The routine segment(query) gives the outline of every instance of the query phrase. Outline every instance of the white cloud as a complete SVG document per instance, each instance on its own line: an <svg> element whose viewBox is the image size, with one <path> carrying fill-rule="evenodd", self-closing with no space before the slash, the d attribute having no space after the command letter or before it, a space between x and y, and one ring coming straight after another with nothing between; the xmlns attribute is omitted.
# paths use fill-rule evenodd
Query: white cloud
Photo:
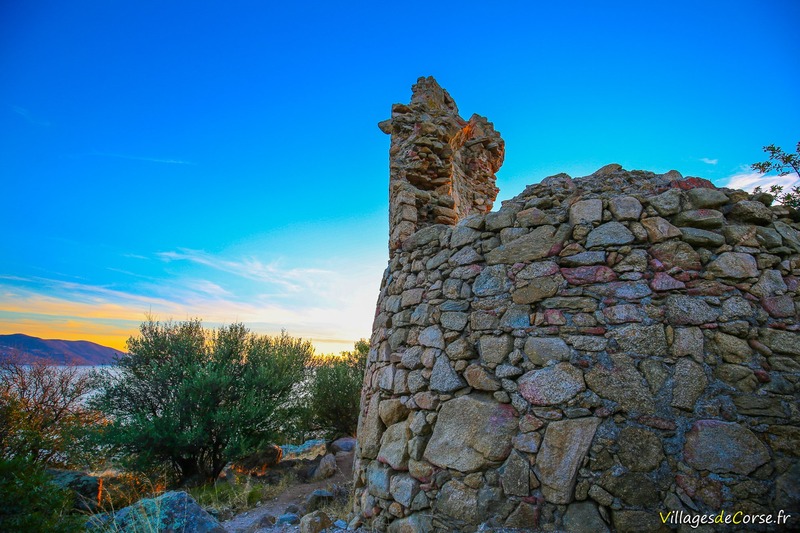
<svg viewBox="0 0 800 533"><path fill-rule="evenodd" d="M699 160L707 164L712 165L717 165L719 160L717 159L712 159L704 157Z"/></svg>
<svg viewBox="0 0 800 533"><path fill-rule="evenodd" d="M22 117L31 124L39 126L48 127L52 125L48 120L43 120L33 116L30 111L22 107L13 105L11 107L12 111Z"/></svg>
<svg viewBox="0 0 800 533"><path fill-rule="evenodd" d="M784 192L788 191L791 187L800 185L800 179L794 174L783 176L769 175L765 175L755 172L744 170L740 173L729 177L725 179L720 180L721 186L736 189L741 189L750 192L756 187L760 186L762 190L767 191L773 185L778 185L783 186Z"/></svg>
<svg viewBox="0 0 800 533"><path fill-rule="evenodd" d="M148 313L162 320L200 317L208 327L240 321L257 333L276 334L285 328L291 335L311 340L320 352L328 353L351 349L357 339L369 336L383 268L382 260L366 261L331 259L325 264L331 268L283 268L278 261L268 262L255 258L232 258L194 250L179 250L158 254L164 261L185 261L200 268L178 269L164 277L133 275L136 284L108 286L49 278L22 278L0 275L0 326L12 327L13 317L36 316L43 320L49 317L81 322L111 320L131 327L130 331L113 334L121 337L115 344L119 347ZM54 330L49 336L67 335Z"/></svg>

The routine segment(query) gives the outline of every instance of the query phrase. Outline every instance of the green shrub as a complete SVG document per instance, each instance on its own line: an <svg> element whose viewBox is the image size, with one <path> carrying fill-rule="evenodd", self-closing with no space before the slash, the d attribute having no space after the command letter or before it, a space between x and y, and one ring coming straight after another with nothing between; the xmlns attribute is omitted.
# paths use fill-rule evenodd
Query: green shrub
<svg viewBox="0 0 800 533"><path fill-rule="evenodd" d="M309 414L312 429L323 431L328 437L349 436L355 435L358 421L360 398L369 346L369 342L363 339L355 343L353 352L344 352L339 356L329 356L319 361L310 383Z"/></svg>
<svg viewBox="0 0 800 533"><path fill-rule="evenodd" d="M276 337L253 335L240 323L213 331L204 329L199 320L161 323L151 319L141 325L139 335L128 340L128 353L118 359L115 373L105 373L93 404L113 420L102 433L102 441L112 445L136 468L170 467L181 483L215 479L227 462L279 439L300 408L300 389L303 385L313 349L309 342L290 337L284 333Z"/></svg>
<svg viewBox="0 0 800 533"><path fill-rule="evenodd" d="M0 458L0 531L15 532L49 532L56 531L65 533L84 530L85 517L81 515L69 515L75 496L69 491L61 490L51 483L51 479L42 466L25 457L18 458Z"/></svg>

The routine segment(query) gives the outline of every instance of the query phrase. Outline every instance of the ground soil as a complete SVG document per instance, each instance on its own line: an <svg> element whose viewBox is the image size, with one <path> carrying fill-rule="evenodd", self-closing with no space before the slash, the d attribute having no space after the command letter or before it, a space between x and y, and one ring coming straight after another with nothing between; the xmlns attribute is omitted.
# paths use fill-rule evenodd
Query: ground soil
<svg viewBox="0 0 800 533"><path fill-rule="evenodd" d="M337 470L335 475L322 481L312 482L295 481L283 492L275 498L255 508L239 514L221 523L228 533L262 533L295 532L299 531L299 526L285 525L265 527L257 527L264 516L271 515L276 518L285 513L287 508L293 504L301 508L305 506L306 499L314 490L321 489L332 490L336 486L349 488L352 478L353 452L336 454ZM330 517L334 521L338 519L347 520L346 516ZM339 529L330 529L327 531L336 531ZM303 513L298 513L301 517Z"/></svg>

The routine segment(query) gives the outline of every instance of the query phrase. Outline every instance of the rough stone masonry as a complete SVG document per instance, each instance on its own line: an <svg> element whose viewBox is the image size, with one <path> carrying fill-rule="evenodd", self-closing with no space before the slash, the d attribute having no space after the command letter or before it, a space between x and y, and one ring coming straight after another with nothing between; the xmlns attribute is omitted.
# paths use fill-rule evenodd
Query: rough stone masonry
<svg viewBox="0 0 800 533"><path fill-rule="evenodd" d="M389 532L470 531L509 528L577 531L669 531L658 515L669 511L771 513L781 509L800 516L800 321L800 226L797 212L773 203L771 195L716 188L708 180L605 166L589 177L551 176L490 212L496 194L495 175L504 158L504 142L484 117L460 118L452 97L431 78L419 78L409 105L394 104L391 118L379 125L390 137L390 261L382 281L362 395L355 474L355 515L368 526Z"/></svg>

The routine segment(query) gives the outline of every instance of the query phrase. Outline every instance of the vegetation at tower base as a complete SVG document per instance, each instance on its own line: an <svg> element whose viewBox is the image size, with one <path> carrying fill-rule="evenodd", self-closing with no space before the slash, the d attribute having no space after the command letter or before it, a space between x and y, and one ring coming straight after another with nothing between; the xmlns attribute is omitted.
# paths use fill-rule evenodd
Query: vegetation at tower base
<svg viewBox="0 0 800 533"><path fill-rule="evenodd" d="M278 440L300 416L306 373L313 351L311 344L284 334L274 337L251 334L242 324L224 326L214 331L204 329L198 319L177 323L149 320L141 325L140 334L128 340L128 353L118 359L115 373L105 375L93 405L111 417L112 422L103 429L103 441L116 449L140 470L167 465L182 483L216 478L228 461Z"/></svg>
<svg viewBox="0 0 800 533"><path fill-rule="evenodd" d="M332 439L338 437L356 435L360 397L369 345L364 338L355 343L353 352L343 352L338 356L330 356L320 359L314 364L313 375L309 380L308 427L310 431L321 432L327 437Z"/></svg>
<svg viewBox="0 0 800 533"><path fill-rule="evenodd" d="M378 300L362 394L354 484L354 513L380 531L476 531L480 526L581 531L662 529L658 511L771 513L800 507L800 321L800 228L797 211L786 205L772 205L770 196L717 188L705 179L681 176L676 170L661 175L609 165L584 178L554 175L528 188L494 212L468 212L449 221L432 219L423 195L390 195L390 258ZM442 123L459 120L454 104L442 106L444 91L430 78L419 81L410 105L394 105L392 123L380 127L392 134L390 188L420 169L419 150L402 150ZM433 152L425 158L427 176L449 175L451 163ZM487 149L482 138L459 146ZM417 191L432 190L415 176ZM494 176L483 173L484 192ZM442 119L445 107L456 116Z"/></svg>
<svg viewBox="0 0 800 533"><path fill-rule="evenodd" d="M95 387L93 374L81 371L77 366L56 367L40 361L28 362L12 356L0 356L0 458L26 458L33 463L49 467L84 467L90 462L93 451L90 440L92 427L100 421L100 414L86 407L84 402Z"/></svg>

